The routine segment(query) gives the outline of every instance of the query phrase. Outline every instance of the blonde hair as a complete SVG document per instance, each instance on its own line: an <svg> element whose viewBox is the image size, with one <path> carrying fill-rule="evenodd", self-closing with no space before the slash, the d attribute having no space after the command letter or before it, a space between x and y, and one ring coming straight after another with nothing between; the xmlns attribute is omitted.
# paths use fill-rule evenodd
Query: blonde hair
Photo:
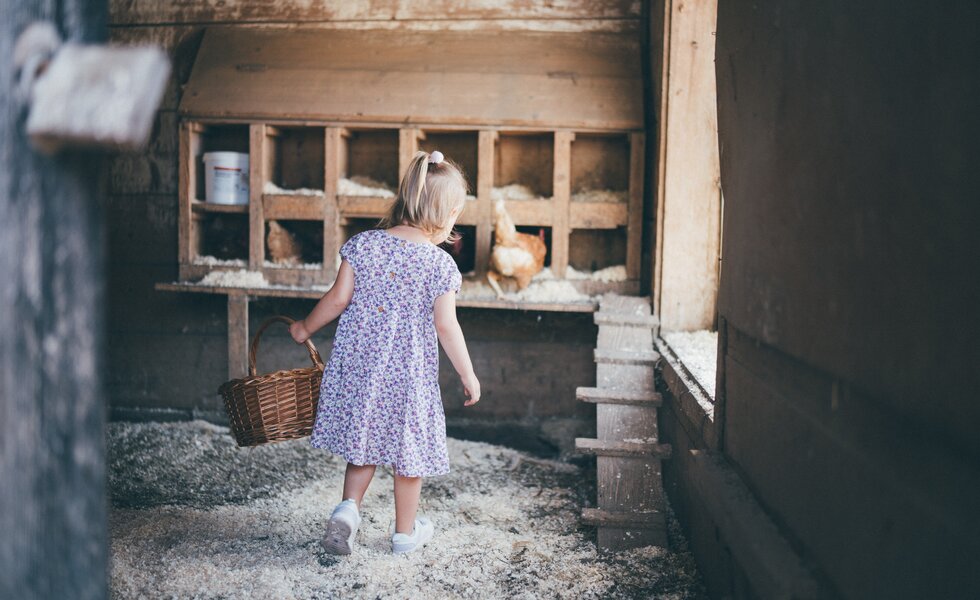
<svg viewBox="0 0 980 600"><path fill-rule="evenodd" d="M462 209L468 192L468 185L459 165L447 159L431 162L429 153L418 151L414 156L401 180L396 198L388 214L380 223L380 227L387 228L403 224L418 228L431 238L438 239L444 232L446 241L455 241L458 237L454 231L446 231L454 209ZM435 153L440 159L441 153Z"/></svg>

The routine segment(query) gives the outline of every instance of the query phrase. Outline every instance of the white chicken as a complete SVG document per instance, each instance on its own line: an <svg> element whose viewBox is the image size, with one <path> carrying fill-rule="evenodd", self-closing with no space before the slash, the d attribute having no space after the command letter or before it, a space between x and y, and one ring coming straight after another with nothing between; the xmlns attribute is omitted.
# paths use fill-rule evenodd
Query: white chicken
<svg viewBox="0 0 980 600"><path fill-rule="evenodd" d="M499 297L503 297L504 293L499 282L501 276L515 279L518 289L522 290L529 285L533 276L543 269L547 248L542 237L518 232L501 199L495 203L495 243L491 252L489 270L487 275L488 281Z"/></svg>

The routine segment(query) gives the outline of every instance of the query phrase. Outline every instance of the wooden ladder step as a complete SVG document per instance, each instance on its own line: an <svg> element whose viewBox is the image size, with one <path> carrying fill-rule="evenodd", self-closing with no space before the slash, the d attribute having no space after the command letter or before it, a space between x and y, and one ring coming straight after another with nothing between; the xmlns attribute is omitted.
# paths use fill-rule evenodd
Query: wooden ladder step
<svg viewBox="0 0 980 600"><path fill-rule="evenodd" d="M597 348L594 351L594 359L596 363L603 364L634 365L646 365L653 366L659 361L661 357L659 353L653 350L645 351L615 350Z"/></svg>
<svg viewBox="0 0 980 600"><path fill-rule="evenodd" d="M641 405L645 406L658 407L662 405L662 394L652 391L636 391L589 387L578 387L575 392L578 400L591 403L604 404Z"/></svg>
<svg viewBox="0 0 980 600"><path fill-rule="evenodd" d="M669 444L628 442L611 440L603 440L588 438L575 438L575 448L582 453L613 457L656 457L661 459L668 458L673 450Z"/></svg>
<svg viewBox="0 0 980 600"><path fill-rule="evenodd" d="M612 527L631 529L662 529L665 525L665 514L659 511L638 511L634 512L605 510L597 508L584 508L582 512L582 520L587 524L595 526Z"/></svg>
<svg viewBox="0 0 980 600"><path fill-rule="evenodd" d="M659 318L653 315L642 315L617 313L600 310L594 313L594 323L597 325L607 325L637 327L655 329L659 327Z"/></svg>

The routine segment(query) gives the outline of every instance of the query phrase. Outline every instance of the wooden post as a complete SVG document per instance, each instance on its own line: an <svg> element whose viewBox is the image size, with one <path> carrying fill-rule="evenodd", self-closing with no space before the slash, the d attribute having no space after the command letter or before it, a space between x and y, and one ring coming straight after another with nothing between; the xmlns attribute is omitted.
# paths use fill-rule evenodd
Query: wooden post
<svg viewBox="0 0 980 600"><path fill-rule="evenodd" d="M488 270L491 246L491 237L493 230L493 208L491 200L491 193L494 183L495 146L498 135L496 131L488 130L479 131L478 142L477 205L475 267L475 277L482 280Z"/></svg>
<svg viewBox="0 0 980 600"><path fill-rule="evenodd" d="M645 151L645 137L643 133L633 133L629 135L630 151L630 161L627 229L627 251L626 262L627 278L632 279L640 278L643 220L643 206Z"/></svg>
<svg viewBox="0 0 980 600"><path fill-rule="evenodd" d="M227 305L228 348L228 379L237 379L246 376L248 372L248 349L249 341L248 312L249 297L243 293L228 294Z"/></svg>
<svg viewBox="0 0 980 600"><path fill-rule="evenodd" d="M403 177L414 155L419 149L419 140L424 138L424 134L420 129L408 128L399 130L399 169L398 176L399 180Z"/></svg>
<svg viewBox="0 0 980 600"><path fill-rule="evenodd" d="M271 174L267 170L267 153L269 144L267 126L261 123L250 125L249 162L250 167L249 186L249 268L254 271L262 271L265 255L265 219L262 195L264 185Z"/></svg>
<svg viewBox="0 0 980 600"><path fill-rule="evenodd" d="M552 201L553 213L553 221L551 235L551 269L555 276L564 277L568 264L570 228L570 192L571 144L574 139L575 134L568 131L555 131L554 143L553 197Z"/></svg>
<svg viewBox="0 0 980 600"><path fill-rule="evenodd" d="M336 258L340 249L341 241L340 217L337 194L338 182L342 174L342 164L346 158L343 154L344 150L342 140L345 129L337 127L329 127L325 129L324 152L324 191L325 197L323 221L323 280L328 281L334 279L337 272L337 265Z"/></svg>
<svg viewBox="0 0 980 600"><path fill-rule="evenodd" d="M101 206L105 190L102 182L106 167L102 152L72 151L48 158L33 151L25 134L24 105L9 88L0 94L0 280L3 284L3 308L0 312L0 482L0 599L63 598L93 599L107 597L107 515L104 434L107 402L104 387L105 228ZM0 75L5 82L16 81L13 47L19 35L32 21L51 21L66 39L95 43L106 39L106 2L83 0L40 2L33 0L3 0L0 22Z"/></svg>

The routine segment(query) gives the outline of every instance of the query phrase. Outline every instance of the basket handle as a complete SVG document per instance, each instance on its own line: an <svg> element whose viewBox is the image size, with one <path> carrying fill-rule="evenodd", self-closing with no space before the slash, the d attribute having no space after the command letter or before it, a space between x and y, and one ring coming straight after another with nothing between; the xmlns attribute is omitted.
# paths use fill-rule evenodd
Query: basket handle
<svg viewBox="0 0 980 600"><path fill-rule="evenodd" d="M256 364L256 356L258 349L260 337L267 327L276 322L281 322L290 325L296 321L288 316L277 315L266 319L259 328L252 340L250 347L248 359L249 374L252 378L257 375ZM312 361L316 367L323 369L324 365L321 357L311 339L306 339L305 345Z"/></svg>

